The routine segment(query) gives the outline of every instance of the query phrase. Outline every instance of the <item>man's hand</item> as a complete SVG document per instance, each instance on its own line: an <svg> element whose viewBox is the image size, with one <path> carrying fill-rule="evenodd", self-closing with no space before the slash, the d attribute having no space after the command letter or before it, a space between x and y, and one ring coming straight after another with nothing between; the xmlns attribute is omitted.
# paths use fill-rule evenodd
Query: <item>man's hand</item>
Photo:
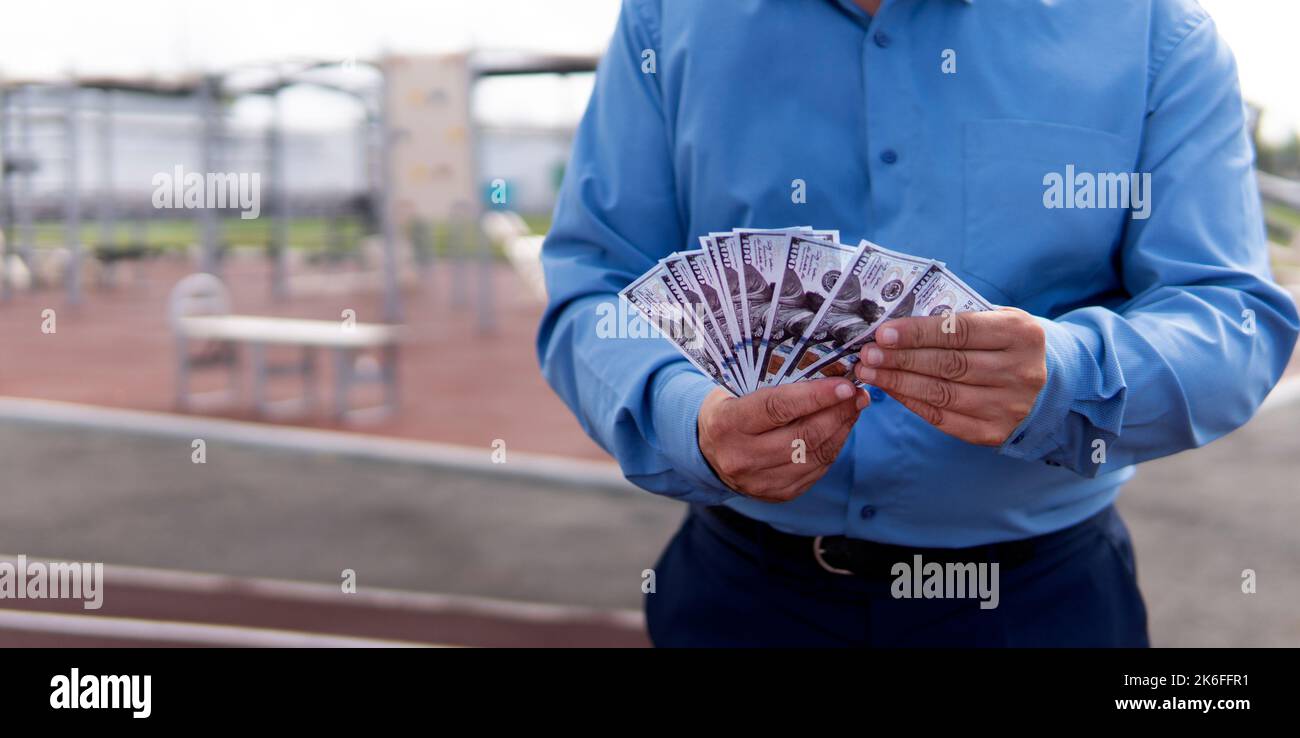
<svg viewBox="0 0 1300 738"><path fill-rule="evenodd" d="M838 454L860 413L869 403L868 396L844 379L821 379L762 389L738 399L718 388L704 399L697 422L700 449L719 478L733 490L752 498L773 502L784 502L798 497L822 477Z"/></svg>
<svg viewBox="0 0 1300 738"><path fill-rule="evenodd" d="M863 348L856 371L862 381L879 387L938 429L967 442L989 446L1000 446L1029 414L1047 378L1044 331L1031 315L1013 307L991 311L895 320L884 323L876 333L876 342Z"/></svg>

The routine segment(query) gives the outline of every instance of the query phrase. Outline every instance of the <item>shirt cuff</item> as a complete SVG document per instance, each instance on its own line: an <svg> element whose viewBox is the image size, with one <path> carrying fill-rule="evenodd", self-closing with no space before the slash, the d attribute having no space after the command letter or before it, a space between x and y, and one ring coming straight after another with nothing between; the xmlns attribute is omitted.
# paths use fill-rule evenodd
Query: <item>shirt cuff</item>
<svg viewBox="0 0 1300 738"><path fill-rule="evenodd" d="M706 461L698 445L698 415L703 402L715 385L710 379L686 367L660 371L655 377L652 387L652 404L653 422L661 452L674 466L675 470L702 491L709 492L710 504L718 504L738 494L725 486Z"/></svg>
<svg viewBox="0 0 1300 738"><path fill-rule="evenodd" d="M1030 413L1001 446L998 453L1012 458L1035 461L1047 459L1055 451L1061 448L1061 439L1075 399L1075 371L1083 357L1080 345L1069 329L1051 320L1035 316L1045 332L1047 378Z"/></svg>

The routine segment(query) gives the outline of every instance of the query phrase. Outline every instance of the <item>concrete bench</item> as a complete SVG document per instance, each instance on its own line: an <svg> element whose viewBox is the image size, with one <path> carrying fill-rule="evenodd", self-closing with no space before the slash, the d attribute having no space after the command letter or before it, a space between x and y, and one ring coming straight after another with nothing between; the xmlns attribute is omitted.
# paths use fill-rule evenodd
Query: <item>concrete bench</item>
<svg viewBox="0 0 1300 738"><path fill-rule="evenodd" d="M296 402L311 412L317 404L315 381L317 352L328 351L334 360L333 416L341 421L368 408L355 409L350 406L350 390L359 383L374 382L382 385L384 399L380 409L389 414L396 411L398 404L396 368L401 331L397 326L326 320L311 320L226 313L229 301L219 281L207 274L190 276L173 290L171 324L177 340L177 406L185 411L191 407L190 376L193 369L214 365L227 366L231 372L230 395L239 395L238 369L240 348L247 348L252 366L252 402L258 415L271 415L273 405L266 399L266 378L289 372L303 377L304 395ZM267 361L266 350L274 345L301 348L301 360L289 364L272 364ZM374 352L379 360L375 369L358 369L355 359L361 352ZM196 353L195 347L207 347Z"/></svg>

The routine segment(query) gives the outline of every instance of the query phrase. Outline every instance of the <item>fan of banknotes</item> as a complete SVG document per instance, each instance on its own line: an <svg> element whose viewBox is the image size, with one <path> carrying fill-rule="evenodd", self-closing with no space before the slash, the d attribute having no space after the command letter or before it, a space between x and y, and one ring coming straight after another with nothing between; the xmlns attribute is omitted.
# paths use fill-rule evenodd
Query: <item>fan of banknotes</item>
<svg viewBox="0 0 1300 738"><path fill-rule="evenodd" d="M700 249L673 253L619 293L658 333L669 339L696 368L738 397L764 387L822 377L844 376L855 380L853 369L861 349L874 339L875 330L889 319L908 316L934 316L993 309L992 305L948 270L943 263L894 251L864 240L853 248L839 242L839 231L802 227L779 229L741 229L699 237Z"/></svg>

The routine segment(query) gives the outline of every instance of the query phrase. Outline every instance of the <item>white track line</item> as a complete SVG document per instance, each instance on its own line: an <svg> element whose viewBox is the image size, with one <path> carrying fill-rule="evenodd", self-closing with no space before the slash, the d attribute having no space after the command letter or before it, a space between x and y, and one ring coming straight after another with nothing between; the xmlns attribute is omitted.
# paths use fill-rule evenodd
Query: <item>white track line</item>
<svg viewBox="0 0 1300 738"><path fill-rule="evenodd" d="M616 464L551 455L509 451L508 463L491 463L492 449L402 439L339 431L280 426L237 420L121 409L37 399L0 396L0 419L80 427L150 435L223 442L267 448L432 466L490 475L547 481L564 486L640 492L625 479Z"/></svg>
<svg viewBox="0 0 1300 738"><path fill-rule="evenodd" d="M546 603L524 602L478 596L425 593L384 588L362 587L356 593L344 594L339 585L267 578L248 578L188 571L114 565L104 565L105 585L132 586L180 593L211 594L238 594L316 604L350 605L438 614L459 614L497 618L536 624L553 624L584 623L639 630L644 628L643 614L633 610L608 610ZM60 558L27 555L27 561L67 561ZM0 562L17 563L17 555L0 555Z"/></svg>
<svg viewBox="0 0 1300 738"><path fill-rule="evenodd" d="M117 640L174 642L195 645L238 647L338 648L427 647L434 645L399 641L313 634L286 630L120 617L11 610L0 608L0 631L16 631L86 637L99 637Z"/></svg>

